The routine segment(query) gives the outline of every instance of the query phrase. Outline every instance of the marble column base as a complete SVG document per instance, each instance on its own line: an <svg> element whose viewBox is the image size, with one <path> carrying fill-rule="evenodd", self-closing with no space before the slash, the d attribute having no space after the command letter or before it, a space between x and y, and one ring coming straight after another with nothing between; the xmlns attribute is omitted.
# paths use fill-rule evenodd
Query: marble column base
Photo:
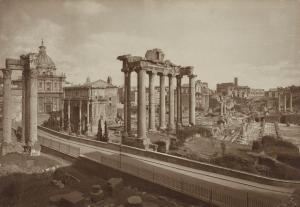
<svg viewBox="0 0 300 207"><path fill-rule="evenodd" d="M1 148L1 155L3 156L10 153L23 153L24 151L24 150L21 143L17 142L13 143L4 143L6 142L2 143Z"/></svg>
<svg viewBox="0 0 300 207"><path fill-rule="evenodd" d="M31 156L38 156L40 155L41 147L39 143L37 142L33 145L25 145L24 148L25 153L27 153Z"/></svg>

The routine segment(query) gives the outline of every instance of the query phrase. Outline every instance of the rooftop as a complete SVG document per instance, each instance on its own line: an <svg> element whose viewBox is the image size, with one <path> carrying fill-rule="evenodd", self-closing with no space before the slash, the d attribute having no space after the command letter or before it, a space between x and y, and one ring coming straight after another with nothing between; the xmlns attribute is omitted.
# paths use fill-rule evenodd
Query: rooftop
<svg viewBox="0 0 300 207"><path fill-rule="evenodd" d="M77 84L65 87L66 88L116 88L118 87L112 84L107 82L100 79L92 82L86 82L83 84Z"/></svg>

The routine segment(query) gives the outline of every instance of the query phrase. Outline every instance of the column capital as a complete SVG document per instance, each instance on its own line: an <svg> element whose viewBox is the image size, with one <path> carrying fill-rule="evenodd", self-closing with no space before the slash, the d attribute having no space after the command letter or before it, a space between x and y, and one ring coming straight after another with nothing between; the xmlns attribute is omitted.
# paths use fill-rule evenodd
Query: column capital
<svg viewBox="0 0 300 207"><path fill-rule="evenodd" d="M190 79L195 78L198 76L194 74L190 74L192 75L188 75L188 76Z"/></svg>
<svg viewBox="0 0 300 207"><path fill-rule="evenodd" d="M152 70L147 72L149 75L157 75L158 74L157 71L155 71Z"/></svg>
<svg viewBox="0 0 300 207"><path fill-rule="evenodd" d="M169 75L165 72L158 72L157 74L160 76L167 76Z"/></svg>
<svg viewBox="0 0 300 207"><path fill-rule="evenodd" d="M174 77L172 78L176 77L176 74L175 73L169 73L168 76L170 78Z"/></svg>
<svg viewBox="0 0 300 207"><path fill-rule="evenodd" d="M6 79L11 79L12 70L10 69L4 68L6 69L2 69L3 74L3 78Z"/></svg>
<svg viewBox="0 0 300 207"><path fill-rule="evenodd" d="M179 79L183 78L183 75L176 75L176 78Z"/></svg>

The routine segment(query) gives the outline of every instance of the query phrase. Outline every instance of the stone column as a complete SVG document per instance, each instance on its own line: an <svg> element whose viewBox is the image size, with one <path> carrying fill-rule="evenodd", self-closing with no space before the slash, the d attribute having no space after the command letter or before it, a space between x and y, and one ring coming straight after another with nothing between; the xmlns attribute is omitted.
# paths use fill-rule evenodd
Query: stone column
<svg viewBox="0 0 300 207"><path fill-rule="evenodd" d="M175 129L175 122L174 115L175 111L174 102L174 82L175 76L171 75L169 75L169 130L171 130Z"/></svg>
<svg viewBox="0 0 300 207"><path fill-rule="evenodd" d="M26 91L27 87L26 86L26 74L24 70L22 72L22 134L21 143L24 144L25 144L26 136L26 123L25 125L26 121Z"/></svg>
<svg viewBox="0 0 300 207"><path fill-rule="evenodd" d="M2 155L3 155L7 154L10 150L9 149L9 145L11 144L12 140L11 136L12 124L12 116L11 118L12 108L11 110L12 103L11 96L12 98L11 89L11 75L12 71L9 69L4 69L2 70L3 74L3 111L2 115L3 119L2 121L3 127L3 134L2 151Z"/></svg>
<svg viewBox="0 0 300 207"><path fill-rule="evenodd" d="M195 81L196 75L190 75L189 78L189 99L190 97L189 104L189 121L190 125L195 125Z"/></svg>
<svg viewBox="0 0 300 207"><path fill-rule="evenodd" d="M82 132L82 100L80 100L79 103L79 133L81 136Z"/></svg>
<svg viewBox="0 0 300 207"><path fill-rule="evenodd" d="M64 126L64 100L62 100L61 114L61 129L63 132Z"/></svg>
<svg viewBox="0 0 300 207"><path fill-rule="evenodd" d="M155 90L154 82L156 75L156 73L151 72L149 75L149 129L150 131L154 131L155 129L155 117L156 119L155 102L154 98Z"/></svg>
<svg viewBox="0 0 300 207"><path fill-rule="evenodd" d="M166 112L165 107L165 76L166 75L162 74L160 76L160 129L164 129L166 128L165 121L165 116Z"/></svg>
<svg viewBox="0 0 300 207"><path fill-rule="evenodd" d="M128 105L127 107L128 101L127 88L128 72L124 72L124 86L123 91L124 89L123 98L123 102L124 118L124 129L123 136L128 136L127 127L128 127L127 124L127 120L128 112L127 114Z"/></svg>
<svg viewBox="0 0 300 207"><path fill-rule="evenodd" d="M70 134L71 130L71 122L70 124L71 120L71 105L70 107L71 103L70 98L68 101L68 122L67 120L68 127L68 131Z"/></svg>
<svg viewBox="0 0 300 207"><path fill-rule="evenodd" d="M87 124L86 122L87 128L87 134L91 133L90 132L90 112L89 107L90 109L90 103L88 98L86 105L87 104L86 106L87 108L86 114L87 118Z"/></svg>
<svg viewBox="0 0 300 207"><path fill-rule="evenodd" d="M221 100L220 113L221 116L223 116L223 111L224 107L223 104L223 100Z"/></svg>
<svg viewBox="0 0 300 207"><path fill-rule="evenodd" d="M223 112L225 116L227 113L226 102L224 99L223 105L224 107Z"/></svg>
<svg viewBox="0 0 300 207"><path fill-rule="evenodd" d="M131 133L131 73L130 70L127 74L127 86L126 84L127 90L127 132L130 137Z"/></svg>
<svg viewBox="0 0 300 207"><path fill-rule="evenodd" d="M280 112L281 108L280 101L281 103L280 93L278 91L278 112Z"/></svg>
<svg viewBox="0 0 300 207"><path fill-rule="evenodd" d="M290 93L290 112L294 111L293 110L293 106L292 102L293 100L292 93Z"/></svg>
<svg viewBox="0 0 300 207"><path fill-rule="evenodd" d="M28 93L29 93L29 106L30 110L29 131L29 137L28 146L32 155L36 153L39 153L40 149L39 145L37 143L37 114L37 99L38 101L37 93L38 95L37 86L37 79L38 73L37 69L33 68L35 69L30 68L30 76L29 81L30 85Z"/></svg>
<svg viewBox="0 0 300 207"><path fill-rule="evenodd" d="M284 112L286 112L287 104L286 92L285 94L284 92Z"/></svg>
<svg viewBox="0 0 300 207"><path fill-rule="evenodd" d="M176 77L177 79L177 125L182 125L182 111L181 96L181 80L182 76L178 76Z"/></svg>
<svg viewBox="0 0 300 207"><path fill-rule="evenodd" d="M146 133L146 100L145 77L146 71L141 69L138 72L138 119L137 128L138 138L142 139L146 139L147 138Z"/></svg>

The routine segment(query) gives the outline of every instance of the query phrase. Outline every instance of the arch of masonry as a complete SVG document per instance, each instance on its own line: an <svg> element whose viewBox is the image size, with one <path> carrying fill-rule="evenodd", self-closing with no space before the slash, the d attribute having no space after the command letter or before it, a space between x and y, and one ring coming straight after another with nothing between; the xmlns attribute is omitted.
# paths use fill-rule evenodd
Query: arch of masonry
<svg viewBox="0 0 300 207"><path fill-rule="evenodd" d="M155 111L154 95L155 91L154 80L158 75L160 82L160 95L159 106L160 110L159 119L159 128L172 130L181 125L182 123L182 112L181 89L181 84L183 76L189 76L189 121L190 125L195 125L195 81L196 75L193 74L193 67L190 66L184 67L176 65L167 60L164 60L164 53L159 49L153 49L146 52L145 58L137 56L125 55L119 56L117 59L123 62L122 72L124 73L124 136L130 136L131 132L131 102L130 98L131 84L131 74L136 71L137 75L138 105L137 116L137 135L139 139L143 139L145 143L149 143L147 136L147 130L156 130L155 115ZM146 106L146 88L145 81L147 74L149 78L149 125L147 129L146 117L147 113ZM169 111L168 124L165 123L166 109L165 94L166 81L167 77L169 81L168 86ZM177 84L176 91L177 118L175 123L175 79Z"/></svg>
<svg viewBox="0 0 300 207"><path fill-rule="evenodd" d="M3 138L1 142L1 154L4 155L11 152L15 150L14 145L17 143L13 143L11 134L12 126L12 107L11 80L12 72L16 70L22 70L22 137L21 142L25 150L29 152L31 155L35 155L39 154L40 147L37 141L37 78L38 72L36 67L37 61L37 54L33 53L28 53L30 54L20 56L20 59L6 59L5 68L1 69L3 73Z"/></svg>

